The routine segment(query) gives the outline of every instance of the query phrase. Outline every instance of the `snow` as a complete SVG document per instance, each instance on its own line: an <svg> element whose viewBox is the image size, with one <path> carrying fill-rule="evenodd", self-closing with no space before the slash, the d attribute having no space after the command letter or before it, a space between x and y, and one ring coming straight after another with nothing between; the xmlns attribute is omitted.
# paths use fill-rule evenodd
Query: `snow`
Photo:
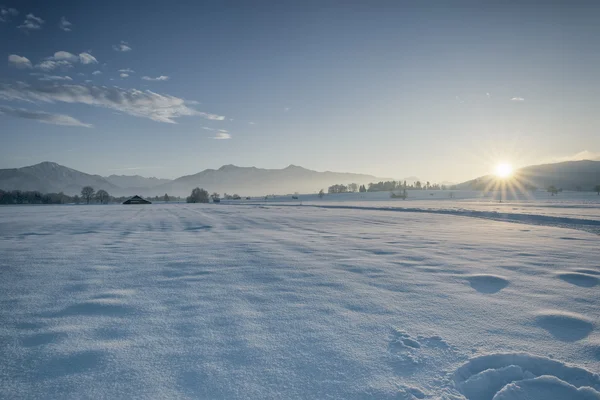
<svg viewBox="0 0 600 400"><path fill-rule="evenodd" d="M538 399L600 399L600 260L599 236L588 221L599 221L600 204L594 198L567 194L560 200L530 199L499 203L487 199L429 200L368 200L304 196L302 205L281 199L227 205L174 204L87 206L8 206L0 210L0 398L121 399L152 398L262 399L301 398L356 399L362 398L503 400ZM476 211L492 214L498 207L511 218L468 213Z"/></svg>

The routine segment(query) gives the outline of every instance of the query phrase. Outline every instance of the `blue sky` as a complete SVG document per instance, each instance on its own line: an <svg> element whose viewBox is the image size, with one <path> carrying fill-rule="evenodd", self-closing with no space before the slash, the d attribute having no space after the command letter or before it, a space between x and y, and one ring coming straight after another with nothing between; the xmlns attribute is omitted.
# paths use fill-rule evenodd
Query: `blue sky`
<svg viewBox="0 0 600 400"><path fill-rule="evenodd" d="M239 1L114 2L60 1L4 1L0 8L0 48L4 62L0 64L0 168L19 167L49 160L93 174L134 174L171 178L226 164L280 169L291 163L313 169L368 173L383 177L417 176L430 181L461 181L490 172L501 161L522 165L600 156L600 122L596 116L598 105L600 6L597 2L528 2L506 1L471 2Z"/></svg>

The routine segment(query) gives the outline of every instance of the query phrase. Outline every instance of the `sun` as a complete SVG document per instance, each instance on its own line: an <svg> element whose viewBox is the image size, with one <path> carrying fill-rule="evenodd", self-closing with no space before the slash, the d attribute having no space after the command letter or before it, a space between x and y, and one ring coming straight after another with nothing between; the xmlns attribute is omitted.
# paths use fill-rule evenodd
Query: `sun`
<svg viewBox="0 0 600 400"><path fill-rule="evenodd" d="M512 166L508 163L499 163L495 168L495 175L500 178L507 178L511 176L513 172L513 170Z"/></svg>

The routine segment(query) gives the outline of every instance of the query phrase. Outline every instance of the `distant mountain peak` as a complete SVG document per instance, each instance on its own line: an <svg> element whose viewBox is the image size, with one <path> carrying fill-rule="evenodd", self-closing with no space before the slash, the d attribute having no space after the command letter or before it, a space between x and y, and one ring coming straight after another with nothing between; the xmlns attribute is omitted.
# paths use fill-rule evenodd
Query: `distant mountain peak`
<svg viewBox="0 0 600 400"><path fill-rule="evenodd" d="M291 164L284 168L286 170L294 170L292 169L299 170L307 170L303 167L292 164Z"/></svg>
<svg viewBox="0 0 600 400"><path fill-rule="evenodd" d="M227 164L222 166L217 170L222 171L232 170L234 169L241 168L233 164Z"/></svg>
<svg viewBox="0 0 600 400"><path fill-rule="evenodd" d="M69 167L65 167L55 162L48 161L44 161L37 164L30 166L33 167L47 167L56 168L58 167L67 168Z"/></svg>

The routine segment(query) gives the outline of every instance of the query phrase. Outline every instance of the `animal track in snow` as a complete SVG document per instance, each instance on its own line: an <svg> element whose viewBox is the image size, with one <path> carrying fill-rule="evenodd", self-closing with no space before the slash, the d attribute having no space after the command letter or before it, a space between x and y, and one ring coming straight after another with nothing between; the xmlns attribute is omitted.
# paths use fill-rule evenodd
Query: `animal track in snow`
<svg viewBox="0 0 600 400"><path fill-rule="evenodd" d="M542 357L521 353L515 354L493 354L477 357L470 360L456 371L453 376L455 387L469 400L542 400L549 399L596 400L600 399L600 376L582 368L569 366L561 362Z"/></svg>
<svg viewBox="0 0 600 400"><path fill-rule="evenodd" d="M404 375L408 375L415 371L417 367L430 364L434 364L442 356L452 350L451 346L446 343L441 337L436 335L430 336L419 335L415 337L400 329L396 328L392 328L391 336L389 346L389 350L393 358L393 362L397 373Z"/></svg>

